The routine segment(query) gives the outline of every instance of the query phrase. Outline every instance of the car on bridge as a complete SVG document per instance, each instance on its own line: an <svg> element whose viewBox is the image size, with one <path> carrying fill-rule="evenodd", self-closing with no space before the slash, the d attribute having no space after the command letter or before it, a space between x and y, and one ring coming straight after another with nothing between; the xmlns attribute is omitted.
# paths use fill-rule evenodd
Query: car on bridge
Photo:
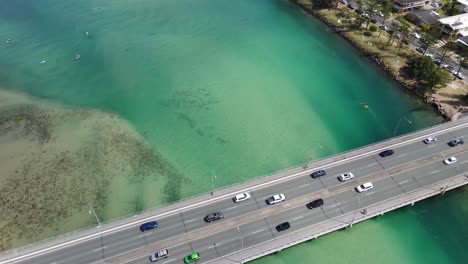
<svg viewBox="0 0 468 264"><path fill-rule="evenodd" d="M353 173L349 172L345 173L344 173L338 176L338 180L342 181L343 182L351 179L355 177L354 176Z"/></svg>
<svg viewBox="0 0 468 264"><path fill-rule="evenodd" d="M276 230L279 232L286 230L290 228L290 224L289 222L285 222L283 223L282 223L276 226Z"/></svg>
<svg viewBox="0 0 468 264"><path fill-rule="evenodd" d="M163 250L158 251L154 253L150 256L150 260L151 262L155 262L162 259L167 258L169 254L168 255L168 251L167 249L163 249Z"/></svg>
<svg viewBox="0 0 468 264"><path fill-rule="evenodd" d="M266 203L270 205L271 205L284 201L286 197L285 196L284 194L276 194L272 196L267 199L266 198Z"/></svg>
<svg viewBox="0 0 468 264"><path fill-rule="evenodd" d="M450 147L454 147L459 145L463 145L464 144L464 140L461 138L456 138L452 140L447 143Z"/></svg>
<svg viewBox="0 0 468 264"><path fill-rule="evenodd" d="M145 223L140 226L140 231L144 232L145 231L157 228L158 227L158 223L156 221L153 221Z"/></svg>
<svg viewBox="0 0 468 264"><path fill-rule="evenodd" d="M210 214L206 215L204 219L205 221L210 223L211 222L223 219L224 217L223 213L221 212L215 212L211 213L208 213Z"/></svg>
<svg viewBox="0 0 468 264"><path fill-rule="evenodd" d="M426 144L431 144L437 142L437 138L435 137L429 137L425 139L422 141Z"/></svg>
<svg viewBox="0 0 468 264"><path fill-rule="evenodd" d="M237 203L248 200L251 197L249 193L244 193L236 195L233 199L234 202Z"/></svg>
<svg viewBox="0 0 468 264"><path fill-rule="evenodd" d="M454 157L450 157L448 158L443 161L444 163L444 164L448 165L453 164L457 162L457 159Z"/></svg>
<svg viewBox="0 0 468 264"><path fill-rule="evenodd" d="M322 206L324 203L323 199L318 199L316 200L315 200L306 204L307 208L310 209L316 208Z"/></svg>
<svg viewBox="0 0 468 264"><path fill-rule="evenodd" d="M316 178L321 177L326 175L326 172L323 170L319 170L314 172L311 174L312 179L313 178Z"/></svg>
<svg viewBox="0 0 468 264"><path fill-rule="evenodd" d="M359 193L361 193L369 190L373 188L373 184L370 182L366 182L368 183L365 183L356 187L355 190Z"/></svg>
<svg viewBox="0 0 468 264"><path fill-rule="evenodd" d="M192 263L196 261L200 260L200 254L197 252L195 252L189 255L184 258L184 263L189 264L187 263Z"/></svg>
<svg viewBox="0 0 468 264"><path fill-rule="evenodd" d="M385 150L379 153L379 156L384 157L390 156L394 154L394 151L390 149L386 149L388 150Z"/></svg>

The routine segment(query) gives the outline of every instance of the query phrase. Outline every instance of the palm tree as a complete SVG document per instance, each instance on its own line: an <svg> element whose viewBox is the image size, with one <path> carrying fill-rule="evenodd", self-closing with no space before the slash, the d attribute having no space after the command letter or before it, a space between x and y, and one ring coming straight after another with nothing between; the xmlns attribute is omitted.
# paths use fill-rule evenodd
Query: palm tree
<svg viewBox="0 0 468 264"><path fill-rule="evenodd" d="M452 31L447 39L447 43L444 45L444 49L443 54L441 60L442 64L449 50L455 48L456 46L456 41L458 34L458 30L453 30L455 31Z"/></svg>
<svg viewBox="0 0 468 264"><path fill-rule="evenodd" d="M403 25L400 27L400 31L401 35L398 45L397 55L398 54L399 54L402 45L403 39L406 39L409 35L409 27L407 25Z"/></svg>

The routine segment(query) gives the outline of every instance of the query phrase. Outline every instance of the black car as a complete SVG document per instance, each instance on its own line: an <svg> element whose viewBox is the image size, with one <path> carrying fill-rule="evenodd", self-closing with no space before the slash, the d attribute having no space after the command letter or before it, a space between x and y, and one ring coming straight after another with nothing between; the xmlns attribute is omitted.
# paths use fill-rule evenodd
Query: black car
<svg viewBox="0 0 468 264"><path fill-rule="evenodd" d="M276 226L276 230L279 232L286 230L290 228L290 226L289 222L285 222L283 223L282 223Z"/></svg>
<svg viewBox="0 0 468 264"><path fill-rule="evenodd" d="M458 138L454 139L449 142L448 141L448 145L451 147L454 147L459 145L463 145L464 144L464 140L461 138Z"/></svg>
<svg viewBox="0 0 468 264"><path fill-rule="evenodd" d="M307 208L311 209L322 206L324 203L323 199L319 199L315 200L306 204Z"/></svg>
<svg viewBox="0 0 468 264"><path fill-rule="evenodd" d="M442 61L440 59L436 59L435 61L434 59L434 63L438 66L441 66L442 65Z"/></svg>
<svg viewBox="0 0 468 264"><path fill-rule="evenodd" d="M140 231L144 232L145 231L157 228L158 227L158 223L156 221L153 221L145 223L140 226Z"/></svg>
<svg viewBox="0 0 468 264"><path fill-rule="evenodd" d="M211 222L219 220L224 218L224 216L222 212L213 212L215 213L211 213L207 215L204 219L206 222Z"/></svg>
<svg viewBox="0 0 468 264"><path fill-rule="evenodd" d="M386 150L385 150L379 153L379 156L384 157L390 156L394 154L394 151L390 149Z"/></svg>
<svg viewBox="0 0 468 264"><path fill-rule="evenodd" d="M312 179L313 178L317 178L323 176L327 175L325 174L327 173L323 170L318 170L320 171L316 171L311 174Z"/></svg>

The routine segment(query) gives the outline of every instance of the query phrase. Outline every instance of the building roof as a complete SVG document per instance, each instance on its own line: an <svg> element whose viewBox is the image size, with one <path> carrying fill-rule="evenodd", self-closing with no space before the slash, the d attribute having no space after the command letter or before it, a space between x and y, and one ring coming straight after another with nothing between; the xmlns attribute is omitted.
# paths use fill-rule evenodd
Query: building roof
<svg viewBox="0 0 468 264"><path fill-rule="evenodd" d="M463 5L468 6L468 1L466 0L457 0L457 2Z"/></svg>
<svg viewBox="0 0 468 264"><path fill-rule="evenodd" d="M419 10L412 11L407 14L410 14L416 16L419 20L425 24L429 25L433 25L434 24L439 20L439 14L431 10L427 10L421 9Z"/></svg>
<svg viewBox="0 0 468 264"><path fill-rule="evenodd" d="M447 17L445 18L439 19L440 23L447 25L448 25L454 30L458 30L460 34L465 35L468 31L468 13L464 13L459 15Z"/></svg>

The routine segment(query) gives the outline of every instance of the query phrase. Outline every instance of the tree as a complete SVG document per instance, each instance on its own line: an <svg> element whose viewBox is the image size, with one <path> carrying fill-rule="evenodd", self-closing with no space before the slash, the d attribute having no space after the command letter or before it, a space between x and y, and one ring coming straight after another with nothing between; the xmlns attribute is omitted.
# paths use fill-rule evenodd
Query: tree
<svg viewBox="0 0 468 264"><path fill-rule="evenodd" d="M442 64L444 60L448 51L451 49L453 49L452 50L456 48L456 42L458 35L458 30L453 30L447 39L447 43L443 46L443 54L441 60Z"/></svg>
<svg viewBox="0 0 468 264"><path fill-rule="evenodd" d="M438 85L445 85L449 81L450 75L447 71L438 68L432 61L432 59L426 56L418 56L412 58L409 63L407 70L410 75L427 86L427 87L431 89Z"/></svg>
<svg viewBox="0 0 468 264"><path fill-rule="evenodd" d="M460 71L462 66L468 61L468 49L466 48L462 48L464 49L460 52L459 57L459 64L458 71L457 69L456 75L458 75Z"/></svg>
<svg viewBox="0 0 468 264"><path fill-rule="evenodd" d="M379 2L380 6L379 11L383 13L383 24L384 26L387 20L390 16L392 9L392 5L389 0L380 0ZM380 35L382 31L380 31L379 36L380 38Z"/></svg>
<svg viewBox="0 0 468 264"><path fill-rule="evenodd" d="M313 0L313 3L314 7L319 9L326 8L336 8L338 0Z"/></svg>
<svg viewBox="0 0 468 264"><path fill-rule="evenodd" d="M423 36L425 46L423 56L427 51L427 50L435 44L439 39L441 35L441 31L436 27L423 27L422 38Z"/></svg>
<svg viewBox="0 0 468 264"><path fill-rule="evenodd" d="M401 32L400 41L399 39L397 54L399 54L402 44L403 40L409 36L409 27L406 25L402 25L400 28L400 34Z"/></svg>

